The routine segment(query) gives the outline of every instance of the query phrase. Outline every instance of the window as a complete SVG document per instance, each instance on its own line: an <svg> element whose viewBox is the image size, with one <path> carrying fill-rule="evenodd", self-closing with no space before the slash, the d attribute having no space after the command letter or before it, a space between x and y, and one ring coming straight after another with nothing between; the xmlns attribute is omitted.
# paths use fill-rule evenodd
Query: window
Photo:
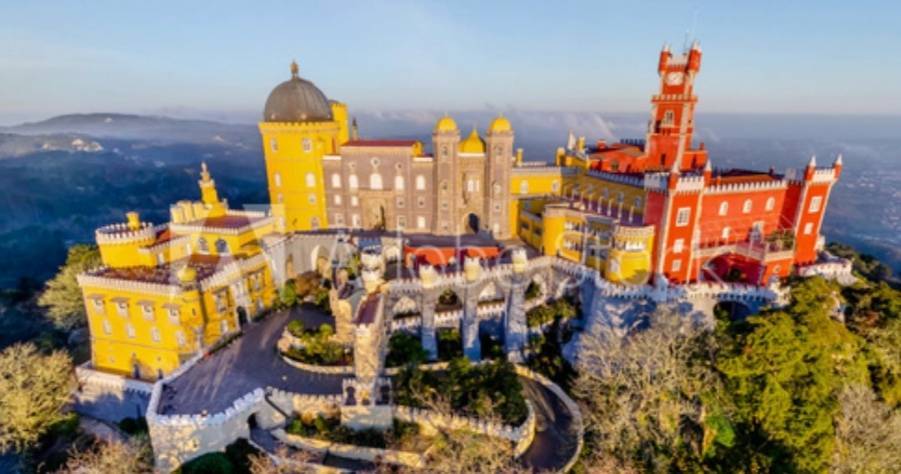
<svg viewBox="0 0 901 474"><path fill-rule="evenodd" d="M633 205L635 209L641 209L642 205L642 200L640 197L636 197L634 200Z"/></svg>
<svg viewBox="0 0 901 474"><path fill-rule="evenodd" d="M352 227L357 228L361 226L360 220L360 216L357 214L353 214L352 217Z"/></svg>
<svg viewBox="0 0 901 474"><path fill-rule="evenodd" d="M420 229L425 229L426 227L426 218L423 216L418 216L417 219L417 227Z"/></svg>
<svg viewBox="0 0 901 474"><path fill-rule="evenodd" d="M383 189L383 185L382 178L381 174L377 173L371 173L369 180L369 185L370 189L379 190Z"/></svg>
<svg viewBox="0 0 901 474"><path fill-rule="evenodd" d="M316 185L316 181L314 173L310 172L306 174L305 179L306 186L309 188L315 187Z"/></svg>
<svg viewBox="0 0 901 474"><path fill-rule="evenodd" d="M142 306L141 304L142 310L142 314L145 320L152 321L154 318L153 306L150 304L143 304Z"/></svg>
<svg viewBox="0 0 901 474"><path fill-rule="evenodd" d="M126 331L128 338L135 338L135 334L136 335L134 326L130 323L129 323L127 324L126 325Z"/></svg>
<svg viewBox="0 0 901 474"><path fill-rule="evenodd" d="M520 194L528 194L529 190L528 182L524 180L520 182Z"/></svg>
<svg viewBox="0 0 901 474"><path fill-rule="evenodd" d="M215 245L216 249L216 252L221 255L224 255L229 253L229 248L228 244L225 240L220 238L216 241Z"/></svg>
<svg viewBox="0 0 901 474"><path fill-rule="evenodd" d="M622 204L624 201L624 196L623 192L618 192L617 197L617 203Z"/></svg>
<svg viewBox="0 0 901 474"><path fill-rule="evenodd" d="M809 235L812 234L813 228L813 223L809 222L807 223L806 223L804 227L803 232L805 235Z"/></svg>
<svg viewBox="0 0 901 474"><path fill-rule="evenodd" d="M116 303L117 313L121 316L128 316L128 305L126 301L119 301Z"/></svg>
<svg viewBox="0 0 901 474"><path fill-rule="evenodd" d="M371 158L371 162L372 166L376 167L380 165L380 159L376 157L372 157L374 158Z"/></svg>
<svg viewBox="0 0 901 474"><path fill-rule="evenodd" d="M405 184L404 177L400 175L396 175L395 178L394 182L394 186L395 190L400 191L404 190L405 186Z"/></svg>
<svg viewBox="0 0 901 474"><path fill-rule="evenodd" d="M675 240L672 249L673 253L682 253L682 252L684 248L684 239L680 238Z"/></svg>
<svg viewBox="0 0 901 474"><path fill-rule="evenodd" d="M275 152L278 151L278 142L276 138L271 138L270 141L270 147L271 151Z"/></svg>
<svg viewBox="0 0 901 474"><path fill-rule="evenodd" d="M725 240L729 238L731 233L731 229L727 226L722 229L721 234L721 238Z"/></svg>
<svg viewBox="0 0 901 474"><path fill-rule="evenodd" d="M729 206L728 207L728 202L724 201L720 204L719 209L719 216L723 216L727 215Z"/></svg>
<svg viewBox="0 0 901 474"><path fill-rule="evenodd" d="M774 209L775 205L775 198L773 197L769 197L766 202L766 203L765 207L766 211L771 211Z"/></svg>
<svg viewBox="0 0 901 474"><path fill-rule="evenodd" d="M312 142L309 138L305 138L302 142L303 151L307 153L311 152L313 148L313 146Z"/></svg>
<svg viewBox="0 0 901 474"><path fill-rule="evenodd" d="M178 345L183 347L186 343L185 336L183 331L180 330L176 332L176 340Z"/></svg>
<svg viewBox="0 0 901 474"><path fill-rule="evenodd" d="M415 185L417 190L425 190L426 186L426 180L424 176L419 174L416 178L416 183Z"/></svg>
<svg viewBox="0 0 901 474"><path fill-rule="evenodd" d="M417 205L420 209L421 208L425 207L425 198L421 196L417 198Z"/></svg>
<svg viewBox="0 0 901 474"><path fill-rule="evenodd" d="M320 226L320 225L318 217L312 217L310 221L310 226L312 230L319 230Z"/></svg>
<svg viewBox="0 0 901 474"><path fill-rule="evenodd" d="M179 310L176 308L170 307L168 310L168 315L169 319L172 324L179 324Z"/></svg>
<svg viewBox="0 0 901 474"><path fill-rule="evenodd" d="M752 200L747 198L744 202L742 212L746 214L751 212L752 210Z"/></svg>
<svg viewBox="0 0 901 474"><path fill-rule="evenodd" d="M397 228L400 229L404 229L406 225L406 216L400 215L401 216L397 216Z"/></svg>
<svg viewBox="0 0 901 474"><path fill-rule="evenodd" d="M198 248L200 253L204 254L208 254L209 252L209 248L207 240L203 237L198 238Z"/></svg>
<svg viewBox="0 0 901 474"><path fill-rule="evenodd" d="M559 192L559 188L560 186L558 181L554 180L551 185L552 192L557 193L555 192Z"/></svg>
<svg viewBox="0 0 901 474"><path fill-rule="evenodd" d="M311 193L311 194L308 195L308 202L311 204L316 204L316 195Z"/></svg>
<svg viewBox="0 0 901 474"><path fill-rule="evenodd" d="M153 341L159 343L161 339L159 329L156 327L152 327L151 330L151 337Z"/></svg>
<svg viewBox="0 0 901 474"><path fill-rule="evenodd" d="M671 125L674 121L674 112L670 110L669 110L664 113L663 123L666 125Z"/></svg>
<svg viewBox="0 0 901 474"><path fill-rule="evenodd" d="M106 335L110 335L112 331L111 324L108 320L104 319L102 324L103 326L103 330Z"/></svg>
<svg viewBox="0 0 901 474"><path fill-rule="evenodd" d="M284 202L284 197L282 193L278 193L276 197L277 199L277 203L281 203L280 204Z"/></svg>
<svg viewBox="0 0 901 474"><path fill-rule="evenodd" d="M819 211L822 203L822 196L815 196L811 198L811 199L808 211L810 213L814 213Z"/></svg>
<svg viewBox="0 0 901 474"><path fill-rule="evenodd" d="M351 196L351 205L354 207L358 206L359 202L358 197L356 196Z"/></svg>
<svg viewBox="0 0 901 474"><path fill-rule="evenodd" d="M672 261L671 267L671 271L676 272L681 270L681 266L682 262L681 259L676 259Z"/></svg>
<svg viewBox="0 0 901 474"><path fill-rule="evenodd" d="M396 206L399 208L404 208L405 206L405 201L403 197L398 197L396 200Z"/></svg>
<svg viewBox="0 0 901 474"><path fill-rule="evenodd" d="M331 184L333 188L341 188L341 178L340 174L334 172L331 176Z"/></svg>
<svg viewBox="0 0 901 474"><path fill-rule="evenodd" d="M279 188L282 184L281 176L280 173L276 172L273 176L274 185Z"/></svg>
<svg viewBox="0 0 901 474"><path fill-rule="evenodd" d="M476 191L476 181L473 179L468 179L466 183L466 191L471 193Z"/></svg>
<svg viewBox="0 0 901 474"><path fill-rule="evenodd" d="M103 313L104 309L104 303L102 298L97 297L92 299L94 308L96 312L101 313Z"/></svg>
<svg viewBox="0 0 901 474"><path fill-rule="evenodd" d="M687 207L683 207L678 210L677 215L676 222L676 226L682 227L688 225L691 211L691 209Z"/></svg>
<svg viewBox="0 0 901 474"><path fill-rule="evenodd" d="M352 174L348 177L349 187L350 189L354 190L358 189L359 185L358 179L356 174Z"/></svg>
<svg viewBox="0 0 901 474"><path fill-rule="evenodd" d="M339 213L337 214L335 214L335 223L340 226L344 224L343 214Z"/></svg>
<svg viewBox="0 0 901 474"><path fill-rule="evenodd" d="M341 205L342 203L342 196L338 194L337 193L334 197L334 204L337 205Z"/></svg>

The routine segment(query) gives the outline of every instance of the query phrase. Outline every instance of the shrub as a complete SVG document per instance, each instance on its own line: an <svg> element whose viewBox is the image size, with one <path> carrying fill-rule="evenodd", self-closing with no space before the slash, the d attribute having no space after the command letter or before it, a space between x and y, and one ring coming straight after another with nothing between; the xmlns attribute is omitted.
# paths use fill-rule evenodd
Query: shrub
<svg viewBox="0 0 901 474"><path fill-rule="evenodd" d="M386 357L386 366L391 367L397 367L403 365L416 365L426 362L428 354L423 347L419 338L407 333L401 332L397 332L392 335L388 343L389 351Z"/></svg>
<svg viewBox="0 0 901 474"><path fill-rule="evenodd" d="M183 474L231 474L235 472L235 467L226 455L226 454L218 452L214 452L205 454L182 465L179 471Z"/></svg>

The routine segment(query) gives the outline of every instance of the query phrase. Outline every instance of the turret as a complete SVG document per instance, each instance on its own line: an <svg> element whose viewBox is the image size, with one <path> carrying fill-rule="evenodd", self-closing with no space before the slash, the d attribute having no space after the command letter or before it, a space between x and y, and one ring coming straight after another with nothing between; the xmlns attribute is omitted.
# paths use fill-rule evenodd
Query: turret
<svg viewBox="0 0 901 474"><path fill-rule="evenodd" d="M528 265L528 261L527 254L525 249L520 247L513 250L511 258L512 262L513 270L516 273L521 273L525 271Z"/></svg>
<svg viewBox="0 0 901 474"><path fill-rule="evenodd" d="M126 217L126 222L113 224L98 228L95 232L95 239L99 248L103 264L110 267L128 267L154 264L149 255L140 253L139 249L152 245L156 240L157 230L150 222L141 222L138 212L127 212Z"/></svg>
<svg viewBox="0 0 901 474"><path fill-rule="evenodd" d="M217 189L205 162L202 162L201 169L201 178L198 182L201 192L201 200L205 206L209 209L208 217L217 217L225 214L226 207L223 202L219 200Z"/></svg>
<svg viewBox="0 0 901 474"><path fill-rule="evenodd" d="M710 160L707 160L704 167L703 172L705 186L709 185L710 182L712 178L712 166Z"/></svg>
<svg viewBox="0 0 901 474"><path fill-rule="evenodd" d="M834 176L836 180L840 177L843 167L843 161L842 154L838 154L837 158L836 159L833 164Z"/></svg>
<svg viewBox="0 0 901 474"><path fill-rule="evenodd" d="M659 56L658 69L658 74L663 74L672 56L669 44L664 44L662 48Z"/></svg>
<svg viewBox="0 0 901 474"><path fill-rule="evenodd" d="M419 267L419 275L421 286L426 289L434 287L437 281L438 276L437 272L433 266L424 264Z"/></svg>
<svg viewBox="0 0 901 474"><path fill-rule="evenodd" d="M481 270L482 270L479 257L472 256L464 256L464 273L466 280L470 282L477 281L481 276Z"/></svg>
<svg viewBox="0 0 901 474"><path fill-rule="evenodd" d="M688 54L688 61L687 68L689 72L693 73L697 73L700 69L702 52L698 41L696 39L692 45L690 50Z"/></svg>
<svg viewBox="0 0 901 474"><path fill-rule="evenodd" d="M516 151L516 159L515 157L516 162L516 166L522 166L523 160L523 148L517 148Z"/></svg>
<svg viewBox="0 0 901 474"><path fill-rule="evenodd" d="M817 164L816 163L816 159L815 155L812 155L809 161L805 170L805 181L811 181L815 173Z"/></svg>

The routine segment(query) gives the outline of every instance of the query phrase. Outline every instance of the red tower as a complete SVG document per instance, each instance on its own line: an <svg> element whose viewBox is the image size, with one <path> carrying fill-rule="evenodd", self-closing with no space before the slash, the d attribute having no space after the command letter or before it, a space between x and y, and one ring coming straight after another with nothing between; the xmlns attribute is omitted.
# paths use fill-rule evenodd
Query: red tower
<svg viewBox="0 0 901 474"><path fill-rule="evenodd" d="M692 148L692 138L694 127L694 109L698 98L693 92L694 81L700 69L702 52L698 43L694 42L688 51L676 57L670 51L666 44L659 55L658 72L660 79L660 92L652 97L652 107L646 140L646 169L672 169L674 163L679 163L675 169L684 170L700 168L706 163L706 150Z"/></svg>

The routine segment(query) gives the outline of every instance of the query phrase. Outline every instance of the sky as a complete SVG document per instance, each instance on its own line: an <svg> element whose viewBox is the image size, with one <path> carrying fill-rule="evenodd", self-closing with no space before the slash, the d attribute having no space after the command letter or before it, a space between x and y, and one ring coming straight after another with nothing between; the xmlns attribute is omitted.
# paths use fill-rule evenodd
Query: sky
<svg viewBox="0 0 901 474"><path fill-rule="evenodd" d="M251 118L260 112L270 89L289 77L289 63L296 58L302 76L315 82L329 97L348 103L352 110L525 110L643 112L657 84L656 63L661 44L669 41L678 52L688 38L700 41L705 56L695 90L701 98L700 111L722 113L901 114L901 3L892 1L720 2L410 1L151 1L0 0L0 124L80 112L116 112Z"/></svg>

